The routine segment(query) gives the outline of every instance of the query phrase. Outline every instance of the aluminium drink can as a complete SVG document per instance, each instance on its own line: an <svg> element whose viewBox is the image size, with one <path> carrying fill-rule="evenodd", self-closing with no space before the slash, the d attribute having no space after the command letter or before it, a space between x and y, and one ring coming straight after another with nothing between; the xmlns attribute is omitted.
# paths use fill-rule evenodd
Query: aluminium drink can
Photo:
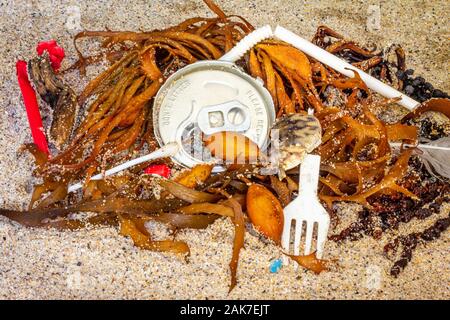
<svg viewBox="0 0 450 320"><path fill-rule="evenodd" d="M271 127L275 120L275 111L273 101L270 94L261 81L255 79L230 62L214 60L206 60L191 64L179 70L168 78L155 97L153 109L153 121L155 137L161 146L171 142L177 142L182 146L177 154L173 157L173 161L188 167L214 160L209 152L202 144L202 135L207 135L223 131L231 131L240 133L255 142L261 150L265 149L269 142L269 135ZM216 166L213 171L218 172L224 169L220 166Z"/></svg>

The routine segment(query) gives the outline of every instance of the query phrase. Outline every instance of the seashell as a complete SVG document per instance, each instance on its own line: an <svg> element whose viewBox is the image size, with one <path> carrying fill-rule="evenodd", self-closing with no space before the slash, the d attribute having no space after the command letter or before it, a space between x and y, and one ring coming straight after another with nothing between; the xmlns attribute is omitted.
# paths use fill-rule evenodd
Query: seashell
<svg viewBox="0 0 450 320"><path fill-rule="evenodd" d="M315 117L313 115L296 113L283 116L276 121L272 128L272 144L277 152L278 167L280 177L284 176L284 172L297 166L301 163L305 155L313 150L321 144L322 132L321 126L319 120Z"/></svg>

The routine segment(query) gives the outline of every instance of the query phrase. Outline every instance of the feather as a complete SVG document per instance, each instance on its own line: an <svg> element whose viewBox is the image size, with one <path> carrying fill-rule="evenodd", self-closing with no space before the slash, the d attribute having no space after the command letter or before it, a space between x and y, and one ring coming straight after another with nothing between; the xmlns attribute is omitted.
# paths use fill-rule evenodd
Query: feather
<svg viewBox="0 0 450 320"><path fill-rule="evenodd" d="M438 178L443 177L450 179L450 136L420 144L416 146L412 145L403 145L405 147L415 147L421 150L417 154L421 160L428 172L434 176ZM401 146L401 143L391 143L391 147L397 147Z"/></svg>

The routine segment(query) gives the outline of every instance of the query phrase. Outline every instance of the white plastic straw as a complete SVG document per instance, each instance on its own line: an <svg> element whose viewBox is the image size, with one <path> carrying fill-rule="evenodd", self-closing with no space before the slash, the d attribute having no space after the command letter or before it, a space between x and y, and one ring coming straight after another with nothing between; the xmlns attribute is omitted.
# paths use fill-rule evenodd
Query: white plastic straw
<svg viewBox="0 0 450 320"><path fill-rule="evenodd" d="M142 163L160 158L168 157L173 156L178 152L179 146L177 142L173 142L165 145L159 149L149 154L140 157L135 159L130 160L124 163L105 171L104 175L101 173L91 177L91 180L101 180L106 177L127 169L131 167ZM68 191L69 193L78 190L84 185L80 182L73 185L69 186Z"/></svg>
<svg viewBox="0 0 450 320"><path fill-rule="evenodd" d="M292 45L306 54L325 64L348 77L354 77L354 72L350 70L356 70L369 88L387 98L401 98L398 103L410 110L414 109L420 103L409 97L388 85L373 77L343 60L308 41L280 26L277 26L274 33L275 37Z"/></svg>
<svg viewBox="0 0 450 320"><path fill-rule="evenodd" d="M450 152L450 148L448 147L437 146L433 145L425 144L420 144L416 145L397 143L394 142L389 144L393 147L400 147L403 145L404 147L415 148L430 149L447 151Z"/></svg>
<svg viewBox="0 0 450 320"><path fill-rule="evenodd" d="M267 25L253 31L246 36L242 39L228 52L219 59L221 61L235 62L241 58L245 53L258 43L266 39L273 37L273 33L271 27Z"/></svg>

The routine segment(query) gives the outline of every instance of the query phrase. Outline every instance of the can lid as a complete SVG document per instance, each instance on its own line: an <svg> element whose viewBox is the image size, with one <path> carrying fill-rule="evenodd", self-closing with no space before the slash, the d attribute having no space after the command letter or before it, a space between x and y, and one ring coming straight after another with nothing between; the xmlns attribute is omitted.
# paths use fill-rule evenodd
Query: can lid
<svg viewBox="0 0 450 320"><path fill-rule="evenodd" d="M171 76L167 80L156 95L153 110L153 120L155 135L160 145L175 141L183 146L178 154L174 156L174 160L186 166L191 167L197 164L213 160L207 149L202 146L202 133L207 135L223 131L232 131L241 133L256 143L261 149L265 149L269 140L269 133L272 125L275 120L275 112L273 102L269 92L264 87L261 82L251 77L234 64L229 62L213 60L207 60L188 65ZM221 167L216 167L214 171L221 171Z"/></svg>

